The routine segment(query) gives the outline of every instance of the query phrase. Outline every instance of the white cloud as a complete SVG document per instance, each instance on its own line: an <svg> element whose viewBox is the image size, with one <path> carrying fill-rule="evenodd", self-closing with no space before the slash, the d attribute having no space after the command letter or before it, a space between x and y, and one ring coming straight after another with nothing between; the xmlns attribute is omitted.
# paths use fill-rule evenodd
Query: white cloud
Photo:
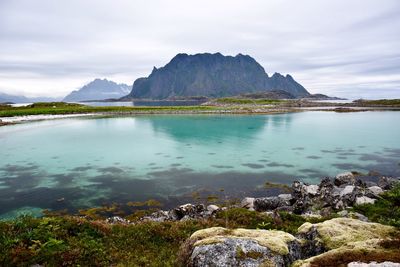
<svg viewBox="0 0 400 267"><path fill-rule="evenodd" d="M240 53L251 55L262 64L268 73L278 72L291 74L310 91L345 96L371 96L384 97L389 91L391 97L400 97L400 80L397 74L400 67L400 2L396 0L334 0L328 1L252 0L246 1L224 0L215 1L173 0L151 0L147 1L131 0L58 0L1 0L0 5L0 87L0 91L30 95L43 95L62 96L96 77L105 77L130 84L137 78L149 74L153 66L163 66L177 53L219 52L232 55Z"/></svg>

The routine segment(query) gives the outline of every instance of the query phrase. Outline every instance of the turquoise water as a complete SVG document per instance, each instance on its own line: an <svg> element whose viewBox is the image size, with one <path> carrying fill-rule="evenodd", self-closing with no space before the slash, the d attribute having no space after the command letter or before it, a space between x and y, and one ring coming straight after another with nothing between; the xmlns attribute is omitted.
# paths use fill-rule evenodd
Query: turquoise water
<svg viewBox="0 0 400 267"><path fill-rule="evenodd" d="M0 127L0 214L4 217L13 216L19 212L29 210L38 214L43 209L66 209L70 210L115 202L120 203L150 199L158 199L170 206L189 201L193 192L200 192L205 195L222 193L234 197L265 195L262 185L267 181L289 183L296 179L316 183L320 178L351 170L366 172L374 170L390 175L400 175L400 112L380 112L337 113L327 112L308 112L272 115L241 116L237 115L166 115L111 118L79 118L44 121Z"/></svg>

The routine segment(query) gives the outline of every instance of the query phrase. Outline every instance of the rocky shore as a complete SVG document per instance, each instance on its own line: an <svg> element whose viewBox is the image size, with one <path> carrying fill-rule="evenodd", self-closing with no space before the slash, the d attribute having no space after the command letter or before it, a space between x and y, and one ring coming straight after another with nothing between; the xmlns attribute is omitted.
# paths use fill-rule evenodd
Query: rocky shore
<svg viewBox="0 0 400 267"><path fill-rule="evenodd" d="M259 212L265 212L274 216L277 212L282 211L308 217L324 217L329 216L334 213L344 217L351 217L366 221L368 219L361 214L347 211L350 208L356 205L373 203L379 198L381 194L394 187L400 180L399 178L384 176L372 172L367 175L362 175L358 173L348 172L339 174L333 178L328 177L321 180L320 184L309 184L298 181L294 181L290 188L291 193L256 198L250 197L245 197L240 204L232 206L243 208ZM157 222L174 221L179 221L193 219L206 219L214 216L219 212L228 208L216 205L194 204L188 203L169 210L160 210L141 218L141 221L153 221ZM112 217L107 220L111 223L116 222L130 223L130 222L118 217Z"/></svg>
<svg viewBox="0 0 400 267"><path fill-rule="evenodd" d="M319 184L309 184L298 181L292 182L290 194L283 194L258 198L246 197L235 207L268 214L276 221L283 220L280 216L281 211L310 218L331 218L319 223L305 223L299 227L296 233L292 234L283 231L259 229L232 229L221 227L214 227L200 230L192 234L180 249L181 265L194 267L209 266L347 266L381 266L399 266L400 258L400 233L397 228L377 223L369 222L368 218L362 214L350 210L353 206L373 203L379 199L381 194L393 188L400 182L399 178L383 176L372 172L367 175L362 175L358 173L346 172L331 178L322 179ZM214 218L217 214L232 207L220 207L216 205L192 204L188 203L170 210L161 210L141 218L139 222L134 223L198 220ZM117 217L106 219L109 224L131 224L128 220ZM369 263L377 260L379 263Z"/></svg>

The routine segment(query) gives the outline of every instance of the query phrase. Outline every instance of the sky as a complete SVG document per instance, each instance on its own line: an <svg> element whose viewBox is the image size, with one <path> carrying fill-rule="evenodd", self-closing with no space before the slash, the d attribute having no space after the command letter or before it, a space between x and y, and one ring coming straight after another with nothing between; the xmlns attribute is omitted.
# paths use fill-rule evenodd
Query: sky
<svg viewBox="0 0 400 267"><path fill-rule="evenodd" d="M136 78L149 76L153 66L162 67L178 53L194 54L208 52L213 53L220 52L225 55L248 54L257 60L271 76L275 72L290 74L311 93L319 93L350 98L400 98L400 1L396 0L248 0L244 1L230 0L107 0L0 0L0 92L17 95L62 97L96 78L106 78L131 85Z"/></svg>

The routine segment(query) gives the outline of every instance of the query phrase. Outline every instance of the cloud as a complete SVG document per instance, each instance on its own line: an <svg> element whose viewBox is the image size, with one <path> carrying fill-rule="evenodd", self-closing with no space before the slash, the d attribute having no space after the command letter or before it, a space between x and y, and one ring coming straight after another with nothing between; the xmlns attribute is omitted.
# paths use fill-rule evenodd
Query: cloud
<svg viewBox="0 0 400 267"><path fill-rule="evenodd" d="M397 74L400 67L400 16L400 2L396 0L347 0L325 1L255 0L245 1L233 0L205 1L183 0L151 0L147 1L119 0L112 1L100 0L56 0L1 0L0 5L0 85L0 92L19 93L31 96L45 95L62 96L96 77L105 77L130 84L137 78L149 75L153 66L164 66L176 53L220 52L227 55L248 54L254 57L269 73L278 72L291 74L311 92L366 97L371 95L382 97L390 91L390 96L400 97L400 82Z"/></svg>

